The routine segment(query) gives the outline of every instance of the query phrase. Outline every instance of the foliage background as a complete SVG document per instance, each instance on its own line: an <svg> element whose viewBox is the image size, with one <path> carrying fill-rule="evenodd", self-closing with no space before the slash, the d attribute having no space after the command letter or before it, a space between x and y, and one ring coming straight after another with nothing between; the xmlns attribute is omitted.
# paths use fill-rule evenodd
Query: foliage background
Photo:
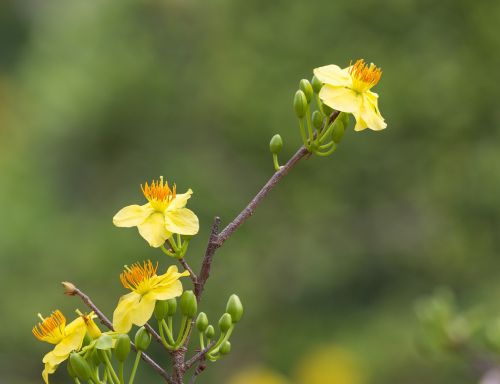
<svg viewBox="0 0 500 384"><path fill-rule="evenodd" d="M273 192L256 213L218 253L202 306L215 322L231 292L238 292L246 306L246 315L234 337L232 355L206 372L203 383L331 383L335 384L384 383L469 383L477 379L468 365L458 359L424 358L415 350L414 300L441 285L451 286L464 304L482 304L499 314L500 172L498 87L500 2L493 0L367 0L363 1L107 0L7 0L0 3L0 187L0 280L2 284L0 342L0 383L40 383L41 357L48 348L30 335L37 314L60 308L68 314L82 303L63 296L58 282L69 279L80 285L109 314L123 291L117 278L122 266L147 257L167 261L131 230L113 228L110 217L123 205L142 201L138 184L162 174L175 181L181 191L190 187L196 192L189 205L201 219L201 232L192 242L188 259L198 267L213 216L218 213L227 224L273 172L267 140L278 131L285 139L284 157L292 154L300 142L290 101L301 77L310 77L313 67L363 57L383 67L384 75L376 90L381 95L380 108L389 125L385 132L349 132L333 158L313 158L300 164ZM270 372L250 379L230 377L254 366ZM150 370L142 365L140 375L147 383L156 380ZM56 374L54 383L66 382L65 376Z"/></svg>

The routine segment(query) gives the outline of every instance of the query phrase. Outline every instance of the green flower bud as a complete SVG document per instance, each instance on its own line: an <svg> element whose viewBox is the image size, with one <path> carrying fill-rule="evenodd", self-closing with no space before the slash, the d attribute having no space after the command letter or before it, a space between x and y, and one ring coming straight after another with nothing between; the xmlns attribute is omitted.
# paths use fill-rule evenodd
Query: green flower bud
<svg viewBox="0 0 500 384"><path fill-rule="evenodd" d="M212 339L215 335L215 330L213 326L211 325L209 325L205 331L205 335L207 338L208 339Z"/></svg>
<svg viewBox="0 0 500 384"><path fill-rule="evenodd" d="M305 116L307 108L307 101L306 96L303 91L299 90L298 90L295 95L293 104L296 115L298 118L302 118Z"/></svg>
<svg viewBox="0 0 500 384"><path fill-rule="evenodd" d="M233 323L237 323L241 318L243 314L243 306L239 298L236 294L232 294L228 300L226 307L226 312L231 316L232 320Z"/></svg>
<svg viewBox="0 0 500 384"><path fill-rule="evenodd" d="M70 362L68 361L66 365L68 374L71 378L76 378L77 376Z"/></svg>
<svg viewBox="0 0 500 384"><path fill-rule="evenodd" d="M324 115L328 117L329 116L330 116L333 111L333 109L325 104L323 103L322 102L320 107Z"/></svg>
<svg viewBox="0 0 500 384"><path fill-rule="evenodd" d="M188 317L189 318L194 318L197 312L197 302L196 297L193 292L194 291L188 290L190 291L184 291L180 299L180 307L182 314Z"/></svg>
<svg viewBox="0 0 500 384"><path fill-rule="evenodd" d="M345 130L343 121L336 121L332 132L332 140L337 144L341 141L344 135Z"/></svg>
<svg viewBox="0 0 500 384"><path fill-rule="evenodd" d="M323 124L324 118L323 114L319 111L314 111L312 115L312 122L314 127L319 130L322 128Z"/></svg>
<svg viewBox="0 0 500 384"><path fill-rule="evenodd" d="M226 355L230 353L231 349L231 343L228 341L224 341L221 345L219 349L219 353L222 355Z"/></svg>
<svg viewBox="0 0 500 384"><path fill-rule="evenodd" d="M74 372L79 379L83 381L88 381L91 376L91 370L90 366L86 360L81 356L76 353L71 353L69 359L72 368Z"/></svg>
<svg viewBox="0 0 500 384"><path fill-rule="evenodd" d="M172 299L167 300L168 305L167 316L173 316L176 312L177 306L177 302L176 298L172 298Z"/></svg>
<svg viewBox="0 0 500 384"><path fill-rule="evenodd" d="M151 336L147 330L143 327L142 327L136 332L135 339L135 343L137 350L144 351L147 349L151 341Z"/></svg>
<svg viewBox="0 0 500 384"><path fill-rule="evenodd" d="M196 326L199 332L201 333L205 331L207 329L208 325L208 319L207 315L203 312L200 312L196 320Z"/></svg>
<svg viewBox="0 0 500 384"><path fill-rule="evenodd" d="M167 300L160 300L156 301L155 306L154 313L157 320L159 321L163 320L166 316L168 311L168 304Z"/></svg>
<svg viewBox="0 0 500 384"><path fill-rule="evenodd" d="M283 142L281 137L279 134L275 134L272 138L270 142L270 150L272 154L279 154L283 146Z"/></svg>
<svg viewBox="0 0 500 384"><path fill-rule="evenodd" d="M125 361L130 352L131 348L131 344L129 336L126 334L121 334L117 337L114 350L115 357L116 357L118 361L123 362Z"/></svg>
<svg viewBox="0 0 500 384"><path fill-rule="evenodd" d="M299 87L304 93L306 97L307 103L310 103L312 99L313 93L313 89L310 82L306 79L302 79L299 83Z"/></svg>
<svg viewBox="0 0 500 384"><path fill-rule="evenodd" d="M311 82L313 90L315 93L319 93L323 85L323 83L315 76L314 75Z"/></svg>
<svg viewBox="0 0 500 384"><path fill-rule="evenodd" d="M228 331L232 325L233 322L232 319L231 315L228 313L224 313L221 317L218 324L219 324L220 331L224 333Z"/></svg>

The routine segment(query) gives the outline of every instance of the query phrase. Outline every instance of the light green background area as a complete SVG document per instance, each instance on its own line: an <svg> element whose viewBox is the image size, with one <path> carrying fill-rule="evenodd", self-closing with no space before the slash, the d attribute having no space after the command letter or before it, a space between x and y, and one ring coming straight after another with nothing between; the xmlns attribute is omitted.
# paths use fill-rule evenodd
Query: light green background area
<svg viewBox="0 0 500 384"><path fill-rule="evenodd" d="M148 0L52 0L48 1L8 0L0 4L0 280L2 288L0 316L0 383L27 384L40 382L41 357L49 349L30 334L37 315L59 308L68 314L84 305L76 299L63 296L59 281L73 280L109 315L123 292L118 276L123 265L148 258L159 260L164 268L171 262L160 251L148 247L133 229L115 229L110 218L124 205L144 202L138 184L161 175L176 183L180 191L195 190L188 206L200 216L200 234L192 240L187 260L198 269L214 214L226 224L237 214L274 171L267 145L272 134L280 133L284 139L283 161L297 149L301 141L291 104L299 79L311 77L313 67L334 63L345 66L359 57L377 63L385 72L374 90L380 94L380 109L389 126L384 132L348 132L333 157L303 160L266 199L255 214L217 253L201 307L215 324L231 292L239 293L247 312L234 333L232 355L207 369L199 383L228 383L232 374L255 365L267 367L295 381L299 363L317 345L332 344L350 353L366 383L436 384L476 382L473 370L463 360L420 357L415 346L414 300L440 286L451 286L465 306L482 303L493 316L500 313L500 171L498 86L500 61L500 2L493 0L242 1ZM138 374L142 382L159 382L144 364ZM53 383L68 383L65 374L55 374Z"/></svg>

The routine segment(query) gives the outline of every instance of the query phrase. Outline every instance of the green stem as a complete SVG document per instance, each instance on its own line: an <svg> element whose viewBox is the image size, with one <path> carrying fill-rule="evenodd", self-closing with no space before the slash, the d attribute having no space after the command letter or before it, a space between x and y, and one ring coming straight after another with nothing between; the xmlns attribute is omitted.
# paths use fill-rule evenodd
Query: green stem
<svg viewBox="0 0 500 384"><path fill-rule="evenodd" d="M177 253L179 249L175 241L172 236L168 238L168 240L173 249L175 253Z"/></svg>
<svg viewBox="0 0 500 384"><path fill-rule="evenodd" d="M167 319L167 323L168 327L172 334L172 336L174 332L173 327L173 320L172 316L168 316Z"/></svg>
<svg viewBox="0 0 500 384"><path fill-rule="evenodd" d="M140 359L142 352L143 351L138 351L134 363L131 373L130 377L129 382L128 384L133 384L135 376Z"/></svg>
<svg viewBox="0 0 500 384"><path fill-rule="evenodd" d="M335 144L331 149L325 152L315 152L316 155L321 156L327 156L333 153L337 148L337 147Z"/></svg>
<svg viewBox="0 0 500 384"><path fill-rule="evenodd" d="M199 338L200 348L202 350L205 348L204 339L203 333L200 332L199 334Z"/></svg>
<svg viewBox="0 0 500 384"><path fill-rule="evenodd" d="M120 384L124 384L124 363L125 362L121 361L119 363L119 376Z"/></svg>
<svg viewBox="0 0 500 384"><path fill-rule="evenodd" d="M309 105L307 105L306 114L307 125L309 137L309 143L312 143L314 139L313 131L313 127L311 118L310 109Z"/></svg>
<svg viewBox="0 0 500 384"><path fill-rule="evenodd" d="M278 159L278 155L274 153L273 154L273 162L275 170L277 171L281 168L280 167Z"/></svg>
<svg viewBox="0 0 500 384"><path fill-rule="evenodd" d="M234 323L225 334L221 334L218 341L216 343L210 350L208 353L208 354L212 355L218 353L219 348L222 343L228 340L231 335L234 328Z"/></svg>
<svg viewBox="0 0 500 384"><path fill-rule="evenodd" d="M181 323L181 327L179 331L179 333L174 345L174 348L178 346L184 334L185 328L186 328L187 316L183 316L182 319Z"/></svg>
<svg viewBox="0 0 500 384"><path fill-rule="evenodd" d="M309 146L305 131L304 125L304 121L303 119L299 119L299 128L301 136L304 145L308 150L309 148Z"/></svg>
<svg viewBox="0 0 500 384"><path fill-rule="evenodd" d="M178 348L184 344L189 334L191 329L192 323L191 319L187 322L187 326L185 331L181 340L177 345L176 343L176 348Z"/></svg>
<svg viewBox="0 0 500 384"><path fill-rule="evenodd" d="M76 377L74 377L74 380L75 384L81 384L78 378Z"/></svg>
<svg viewBox="0 0 500 384"><path fill-rule="evenodd" d="M160 332L162 339L163 340L171 347L173 346L175 342L174 342L172 334L166 323L164 319L160 322L159 320L158 324ZM167 335L168 342L164 336L164 331Z"/></svg>
<svg viewBox="0 0 500 384"><path fill-rule="evenodd" d="M160 248L166 255L171 257L175 257L175 254L171 252L164 247L164 246L163 244Z"/></svg>
<svg viewBox="0 0 500 384"><path fill-rule="evenodd" d="M318 149L323 150L328 149L333 145L334 145L336 144L332 141L328 143L323 145L320 145Z"/></svg>
<svg viewBox="0 0 500 384"><path fill-rule="evenodd" d="M103 354L106 366L107 366L108 372L111 376L112 381L117 384L120 384L120 381L115 371L107 354L104 350L103 353Z"/></svg>

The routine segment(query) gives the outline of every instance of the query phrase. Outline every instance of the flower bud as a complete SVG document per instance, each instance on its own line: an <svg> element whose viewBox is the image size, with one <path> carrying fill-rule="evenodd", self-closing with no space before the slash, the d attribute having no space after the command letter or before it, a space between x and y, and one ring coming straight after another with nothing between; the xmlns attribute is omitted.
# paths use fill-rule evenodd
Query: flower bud
<svg viewBox="0 0 500 384"><path fill-rule="evenodd" d="M66 365L68 374L71 378L76 378L77 376L70 362L68 361Z"/></svg>
<svg viewBox="0 0 500 384"><path fill-rule="evenodd" d="M341 141L344 135L345 129L343 121L337 117L336 121L334 123L334 127L332 131L332 140L337 144Z"/></svg>
<svg viewBox="0 0 500 384"><path fill-rule="evenodd" d="M163 320L166 316L168 311L168 304L167 300L160 300L156 301L155 306L154 313L157 320L159 321Z"/></svg>
<svg viewBox="0 0 500 384"><path fill-rule="evenodd" d="M135 338L135 343L137 350L141 351L145 351L148 347L151 341L151 336L148 332L144 327L140 327L136 333Z"/></svg>
<svg viewBox="0 0 500 384"><path fill-rule="evenodd" d="M231 343L228 341L224 341L221 345L219 349L219 353L222 355L226 355L230 353L231 349Z"/></svg>
<svg viewBox="0 0 500 384"><path fill-rule="evenodd" d="M200 312L196 320L196 326L199 332L201 333L205 331L207 329L208 325L208 319L207 315L203 312Z"/></svg>
<svg viewBox="0 0 500 384"><path fill-rule="evenodd" d="M97 339L101 337L102 333L98 326L96 324L93 319L95 316L93 312L88 315L81 315L85 323L87 330L88 336L89 334L92 339Z"/></svg>
<svg viewBox="0 0 500 384"><path fill-rule="evenodd" d="M115 356L119 362L124 362L129 354L131 349L131 344L129 336L126 334L121 334L117 337L116 341L114 351Z"/></svg>
<svg viewBox="0 0 500 384"><path fill-rule="evenodd" d="M270 142L270 152L273 154L279 154L283 146L283 142L281 137L279 134L275 134L272 138Z"/></svg>
<svg viewBox="0 0 500 384"><path fill-rule="evenodd" d="M315 76L313 76L311 83L313 90L315 93L319 93L323 85L323 83Z"/></svg>
<svg viewBox="0 0 500 384"><path fill-rule="evenodd" d="M314 111L312 115L312 122L314 127L319 130L321 129L323 125L324 117L320 111Z"/></svg>
<svg viewBox="0 0 500 384"><path fill-rule="evenodd" d="M91 376L91 369L87 361L83 357L76 353L71 353L69 359L73 371L80 380L84 381L88 381Z"/></svg>
<svg viewBox="0 0 500 384"><path fill-rule="evenodd" d="M220 331L224 333L228 331L232 325L232 318L230 314L228 313L224 313L221 317L218 324L219 324Z"/></svg>
<svg viewBox="0 0 500 384"><path fill-rule="evenodd" d="M213 326L211 325L209 325L205 331L205 335L207 338L208 339L212 339L215 335L215 330Z"/></svg>
<svg viewBox="0 0 500 384"><path fill-rule="evenodd" d="M194 291L188 290L190 291L184 291L180 299L180 307L182 314L188 317L189 318L194 318L197 312L197 302L196 297L193 292Z"/></svg>
<svg viewBox="0 0 500 384"><path fill-rule="evenodd" d="M302 79L299 83L299 87L304 93L306 97L307 103L310 103L312 99L313 93L313 89L310 82L306 79Z"/></svg>
<svg viewBox="0 0 500 384"><path fill-rule="evenodd" d="M64 293L68 295L75 295L77 290L76 287L73 283L69 282L64 282L60 283L62 284L64 289Z"/></svg>
<svg viewBox="0 0 500 384"><path fill-rule="evenodd" d="M168 305L167 316L173 316L176 312L177 306L177 302L176 298L172 298L172 299L167 300Z"/></svg>
<svg viewBox="0 0 500 384"><path fill-rule="evenodd" d="M232 320L233 323L237 323L241 318L243 314L243 306L239 298L236 294L232 294L228 300L226 307L226 312L231 316Z"/></svg>
<svg viewBox="0 0 500 384"><path fill-rule="evenodd" d="M293 104L296 115L299 118L303 118L306 113L307 107L307 100L305 95L303 91L299 90L298 90L295 95Z"/></svg>

